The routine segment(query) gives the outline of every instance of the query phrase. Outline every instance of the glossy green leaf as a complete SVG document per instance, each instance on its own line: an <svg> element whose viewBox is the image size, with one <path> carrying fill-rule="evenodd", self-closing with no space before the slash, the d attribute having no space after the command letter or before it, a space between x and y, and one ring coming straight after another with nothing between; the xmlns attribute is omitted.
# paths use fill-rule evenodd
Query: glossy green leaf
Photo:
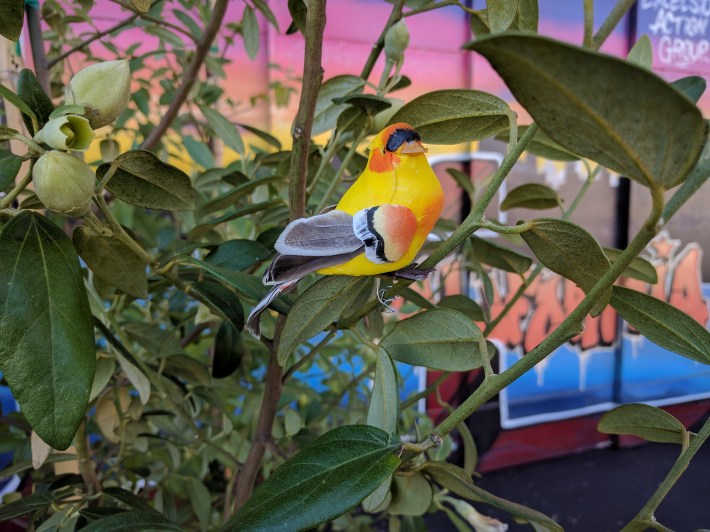
<svg viewBox="0 0 710 532"><path fill-rule="evenodd" d="M539 129L534 136L533 139L527 147L526 151L540 157L552 160L561 161L574 161L579 160L579 157L564 148L550 138L544 131ZM504 131L496 136L496 139L506 142L510 141L509 131ZM518 126L518 138L524 135L529 126Z"/></svg>
<svg viewBox="0 0 710 532"><path fill-rule="evenodd" d="M682 444L686 435L686 429L680 421L670 414L659 408L643 404L626 404L617 407L605 414L600 420L597 427L600 432L611 434L628 434L640 437L648 441L663 443L673 443Z"/></svg>
<svg viewBox="0 0 710 532"><path fill-rule="evenodd" d="M661 186L668 189L680 183L694 165L704 144L705 126L701 113L685 96L654 74L620 59L537 36L518 34L506 34L479 39L465 46L484 55L504 80L516 98L551 138L570 151L596 161L620 174L628 176L647 186ZM637 109L637 113L629 113L628 109Z"/></svg>
<svg viewBox="0 0 710 532"><path fill-rule="evenodd" d="M488 24L491 32L495 34L503 32L509 29L513 23L517 13L519 0L486 0L488 19Z"/></svg>
<svg viewBox="0 0 710 532"><path fill-rule="evenodd" d="M393 495L392 500L388 508L388 513L392 515L401 515L420 516L427 512L432 501L433 495L432 488L427 478L421 472L416 472L404 475L395 475L393 485Z"/></svg>
<svg viewBox="0 0 710 532"><path fill-rule="evenodd" d="M0 17L0 35L12 41L17 41L20 36L24 20L24 0L0 0L0 13L2 13L2 17Z"/></svg>
<svg viewBox="0 0 710 532"><path fill-rule="evenodd" d="M568 221L550 218L532 219L532 228L521 235L535 255L545 267L574 282L586 293L593 287L598 280L610 267L610 262L594 237L584 229ZM607 305L611 297L611 288L609 288L594 305L591 312L593 316L598 315Z"/></svg>
<svg viewBox="0 0 710 532"><path fill-rule="evenodd" d="M0 149L0 191L10 188L14 183L15 179L19 172L22 164L22 159L9 151L4 149Z"/></svg>
<svg viewBox="0 0 710 532"><path fill-rule="evenodd" d="M239 154L243 155L245 151L244 143L236 126L223 115L217 111L207 106L199 106L202 113L206 119L210 128L214 132L215 136L221 140L225 145Z"/></svg>
<svg viewBox="0 0 710 532"><path fill-rule="evenodd" d="M435 144L456 144L486 139L494 136L509 127L509 106L504 100L487 93L475 90L453 89L446 89L431 92L418 97L406 104L390 119L389 123L404 122L413 126L418 132L424 142Z"/></svg>
<svg viewBox="0 0 710 532"><path fill-rule="evenodd" d="M394 363L385 349L381 348L377 350L377 358L374 382L369 404L366 424L379 428L388 433L398 433L397 429L399 414L399 389L396 369Z"/></svg>
<svg viewBox="0 0 710 532"><path fill-rule="evenodd" d="M82 532L134 532L138 530L165 531L170 531L181 532L185 529L157 512L131 510L99 519L82 528Z"/></svg>
<svg viewBox="0 0 710 532"><path fill-rule="evenodd" d="M233 292L219 282L210 280L202 280L190 284L190 290L196 292L199 300L210 308L216 315L221 316L230 322L237 330L241 330L244 326L244 311L241 302Z"/></svg>
<svg viewBox="0 0 710 532"><path fill-rule="evenodd" d="M526 183L511 190L506 196L500 206L500 210L505 211L515 208L523 208L543 210L558 207L561 203L561 199L555 190L546 185L538 183Z"/></svg>
<svg viewBox="0 0 710 532"><path fill-rule="evenodd" d="M484 316L483 311L479 305L472 299L462 294L454 294L452 295L444 296L439 302L437 306L441 308L446 308L455 310L466 316L473 321L484 321Z"/></svg>
<svg viewBox="0 0 710 532"><path fill-rule="evenodd" d="M257 19L253 9L247 5L244 10L241 28L242 36L247 54L251 60L255 59L259 50L259 27Z"/></svg>
<svg viewBox="0 0 710 532"><path fill-rule="evenodd" d="M44 91L32 71L28 69L22 69L19 74L17 80L17 94L33 111L37 117L40 129L49 119L54 110L54 106L51 100ZM22 117L28 131L33 131L32 122L25 114Z"/></svg>
<svg viewBox="0 0 710 532"><path fill-rule="evenodd" d="M656 268L647 260L640 257L635 257L631 263L625 270L622 275L643 281L649 283L654 284L658 282L657 273ZM623 251L613 248L605 248L602 249L612 264L617 261L619 257Z"/></svg>
<svg viewBox="0 0 710 532"><path fill-rule="evenodd" d="M212 377L218 379L225 378L232 374L238 369L245 354L245 348L242 333L226 320L220 326L216 334L214 344L214 353L212 365Z"/></svg>
<svg viewBox="0 0 710 532"><path fill-rule="evenodd" d="M38 435L54 449L67 449L85 413L95 372L95 349L92 317L77 254L71 242L59 228L44 217L34 213L22 212L7 222L0 237L0 367L27 420Z"/></svg>
<svg viewBox="0 0 710 532"><path fill-rule="evenodd" d="M427 310L401 321L397 322L392 331L379 344L396 360L410 364L448 371L468 371L482 366L482 362L479 343L483 337L482 333L473 321L460 312L445 308ZM489 343L487 356L491 357L495 350Z"/></svg>
<svg viewBox="0 0 710 532"><path fill-rule="evenodd" d="M475 485L467 473L455 465L442 462L427 462L421 470L438 484L455 494L466 499L485 503L508 512L513 515L531 523L536 529L551 532L563 532L563 528L549 517L535 510L514 502L503 499L492 494Z"/></svg>
<svg viewBox="0 0 710 532"><path fill-rule="evenodd" d="M691 76L685 77L672 82L671 85L680 91L696 104L704 92L706 88L707 83L705 79L699 76Z"/></svg>
<svg viewBox="0 0 710 532"><path fill-rule="evenodd" d="M283 330L277 354L280 364L285 365L293 350L302 342L316 335L334 322L346 311L361 292L363 287L370 280L366 277L332 276L324 276L312 285L297 298L286 319Z"/></svg>
<svg viewBox="0 0 710 532"><path fill-rule="evenodd" d="M472 235L470 239L472 243L472 255L480 262L501 270L513 273L523 274L528 271L532 263L532 259L522 254L500 245L490 240L480 238Z"/></svg>
<svg viewBox="0 0 710 532"><path fill-rule="evenodd" d="M304 448L295 456L282 465L257 489L249 500L224 527L224 531L252 531L301 530L310 528L339 516L359 503L393 473L400 462L397 452L401 444L399 438L374 427L363 425L340 426L326 433Z"/></svg>
<svg viewBox="0 0 710 532"><path fill-rule="evenodd" d="M239 295L248 299L255 301L259 301L269 292L270 288L263 285L259 277L239 271L213 265L207 262L198 260L191 257L183 257L180 261L190 264L208 272L228 286L234 288ZM285 313L289 311L294 300L291 296L286 295L275 300L270 306L280 312Z"/></svg>
<svg viewBox="0 0 710 532"><path fill-rule="evenodd" d="M121 241L114 237L101 235L85 225L80 225L73 231L72 239L76 250L87 265L98 277L127 294L140 298L146 298L148 294L146 263Z"/></svg>
<svg viewBox="0 0 710 532"><path fill-rule="evenodd" d="M631 289L618 286L614 286L611 304L620 316L649 340L663 348L704 364L710 364L710 332L703 326L686 314L667 303L649 295Z"/></svg>
<svg viewBox="0 0 710 532"><path fill-rule="evenodd" d="M629 52L627 56L627 60L645 69L651 70L653 63L653 53L651 41L648 36L644 34L638 39Z"/></svg>
<svg viewBox="0 0 710 532"><path fill-rule="evenodd" d="M315 114L312 129L312 135L318 135L334 128L338 117L347 106L335 103L332 99L339 98L343 98L355 94L360 93L365 83L360 77L352 75L340 75L326 80L321 86L316 105Z"/></svg>
<svg viewBox="0 0 710 532"><path fill-rule="evenodd" d="M150 152L142 150L132 150L118 156L113 162L100 165L97 170L97 177L101 180L112 165L117 165L118 167L106 187L111 192L126 203L140 207L164 210L192 210L195 206L195 198L190 179L185 173L173 166L163 162Z"/></svg>
<svg viewBox="0 0 710 532"><path fill-rule="evenodd" d="M239 270L246 270L256 264L265 260L271 256L272 252L261 244L253 240L243 239L236 239L226 241L222 243L205 256L205 261L217 266Z"/></svg>

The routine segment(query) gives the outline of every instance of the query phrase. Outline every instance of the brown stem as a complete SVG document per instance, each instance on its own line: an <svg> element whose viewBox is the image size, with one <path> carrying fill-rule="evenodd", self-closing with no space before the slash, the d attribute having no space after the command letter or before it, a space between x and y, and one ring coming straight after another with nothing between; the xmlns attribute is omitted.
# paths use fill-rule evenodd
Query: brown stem
<svg viewBox="0 0 710 532"><path fill-rule="evenodd" d="M323 77L323 69L321 64L323 35L326 20L325 9L326 0L311 0L308 4L305 33L305 46L303 83L298 111L292 129L293 144L289 178L289 197L291 220L305 216L307 166L312 126L316 103Z"/></svg>
<svg viewBox="0 0 710 532"><path fill-rule="evenodd" d="M148 150L154 148L160 141L162 137L178 115L180 109L187 97L195 82L214 39L222 23L228 4L228 0L216 0L212 14L204 33L197 45L192 61L184 73L182 85L178 89L169 107L159 123L144 141L142 147Z"/></svg>
<svg viewBox="0 0 710 532"><path fill-rule="evenodd" d="M86 417L81 423L77 432L75 439L79 469L84 482L85 486L90 493L98 493L102 491L102 487L93 465L91 454L91 450L88 438L87 425Z"/></svg>
<svg viewBox="0 0 710 532"><path fill-rule="evenodd" d="M97 32L93 34L83 41L48 61L47 66L49 69L74 53L88 46L92 43L130 24L139 17L139 14L135 14L125 20L103 31Z"/></svg>
<svg viewBox="0 0 710 532"><path fill-rule="evenodd" d="M25 4L25 8L27 19L27 27L30 40L35 72L38 81L43 90L48 94L50 93L50 88L47 59L45 53L40 20L40 14L38 9L29 4Z"/></svg>
<svg viewBox="0 0 710 532"><path fill-rule="evenodd" d="M265 447L271 436L276 410L281 394L283 368L279 365L275 350L271 354L266 374L265 387L260 413L254 438L244 465L239 474L235 500L235 511L242 507L251 495L257 475L260 469L265 450ZM282 316L278 321L284 321Z"/></svg>

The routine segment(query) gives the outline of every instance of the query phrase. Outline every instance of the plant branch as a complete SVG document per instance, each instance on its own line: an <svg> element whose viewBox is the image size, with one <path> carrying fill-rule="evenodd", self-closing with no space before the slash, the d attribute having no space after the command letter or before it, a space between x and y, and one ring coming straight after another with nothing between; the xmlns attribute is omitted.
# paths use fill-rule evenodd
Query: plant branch
<svg viewBox="0 0 710 532"><path fill-rule="evenodd" d="M360 75L363 80L367 80L369 77L384 47L384 42L385 36L390 27L400 20L402 17L402 11L406 0L396 0L392 9L390 16L377 40L374 45Z"/></svg>
<svg viewBox="0 0 710 532"><path fill-rule="evenodd" d="M19 195L29 184L32 180L32 173L31 168L26 174L20 182L4 197L0 199L0 210L4 209L10 206L12 203Z"/></svg>
<svg viewBox="0 0 710 532"><path fill-rule="evenodd" d="M593 38L591 44L591 48L595 50L599 49L603 43L609 36L636 1L637 0L619 0L610 13L607 18L602 24Z"/></svg>
<svg viewBox="0 0 710 532"><path fill-rule="evenodd" d="M326 19L325 8L326 0L311 0L308 4L306 26L304 31L305 43L303 82L298 111L295 118L292 129L293 145L289 176L289 194L290 214L292 220L305 217L307 169L311 135L316 103L323 77L322 58L323 33Z"/></svg>
<svg viewBox="0 0 710 532"><path fill-rule="evenodd" d="M644 530L647 526L651 526L655 527L656 523L654 516L656 510L670 490L687 468L691 460L705 442L710 436L710 418L708 418L699 432L692 440L686 449L680 455L677 459L667 475L650 498L639 512L622 530L628 532L635 530Z"/></svg>
<svg viewBox="0 0 710 532"><path fill-rule="evenodd" d="M151 132L142 144L142 148L148 150L154 148L160 141L162 137L178 115L180 109L186 100L190 91L198 77L199 72L225 16L229 0L216 0L211 17L202 36L197 45L191 62L188 68L184 73L182 84L177 90L170 105L159 123Z"/></svg>
<svg viewBox="0 0 710 532"><path fill-rule="evenodd" d="M47 58L44 48L44 42L42 37L41 18L39 11L39 7L35 7L30 3L25 3L25 8L27 19L27 25L30 41L35 73L37 80L44 91L48 94L50 93L50 87Z"/></svg>
<svg viewBox="0 0 710 532"><path fill-rule="evenodd" d="M81 42L57 56L47 62L47 68L51 68L74 53L85 48L94 42L120 29L133 23L140 15L136 13L125 20L103 31L97 32L91 35Z"/></svg>
<svg viewBox="0 0 710 532"><path fill-rule="evenodd" d="M99 493L103 490L95 470L92 462L90 445L88 437L87 424L87 420L85 417L80 424L78 431L75 437L75 442L77 453L78 466L86 488L88 493Z"/></svg>
<svg viewBox="0 0 710 532"><path fill-rule="evenodd" d="M588 48L592 47L593 32L594 26L594 4L593 0L584 0L584 27L583 46Z"/></svg>

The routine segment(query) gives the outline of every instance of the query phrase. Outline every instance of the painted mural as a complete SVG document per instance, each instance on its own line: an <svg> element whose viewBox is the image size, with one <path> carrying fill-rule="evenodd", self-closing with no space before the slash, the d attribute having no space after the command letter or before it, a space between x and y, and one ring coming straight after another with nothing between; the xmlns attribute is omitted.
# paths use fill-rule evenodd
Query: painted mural
<svg viewBox="0 0 710 532"><path fill-rule="evenodd" d="M612 309L607 309L597 318L588 317L582 333L504 391L500 398L500 424L504 429L603 411L620 402L642 401L660 405L687 401L710 396L710 369L654 346L621 323ZM260 48L255 60L249 59L240 39L225 48L232 62L227 65L223 88L231 98L244 103L230 119L269 130L285 141L296 108L298 81L303 60L299 34L286 35L260 19ZM483 59L460 49L471 37L466 15L453 5L406 21L412 38L402 71L413 83L396 94L404 101L433 90L447 88L474 88L494 93L510 102L523 121L527 114L516 104L506 87ZM651 39L658 74L672 80L689 74L710 75L710 0L640 0L633 15L609 38L602 51L624 57L634 39L645 34ZM646 286L627 278L624 283L670 302L707 326L710 266L703 264L703 249L709 248L708 215L702 206L710 200L710 192L699 193L649 248L646 255L658 272L659 283ZM581 299L581 291L568 281L548 272L541 274L491 335L499 350L500 370L505 369L542 340ZM323 59L326 78L360 71L392 7L384 0L336 0L329 2ZM446 168L469 169L472 180L483 180L500 163L505 145L493 140L454 148L432 147L430 156L447 192L446 215L456 218L464 207L458 189L445 172ZM495 316L522 282L518 276L491 270L494 299L486 302L481 280L453 261L422 291L434 298L447 294L465 293L488 307ZM612 246L616 232L614 204L620 177L603 170L589 191L589 206L578 211L571 220L589 228L603 246ZM558 163L527 156L511 175L509 189L528 181L549 184L569 202L587 176L581 163ZM540 33L574 43L582 42L582 1L540 0ZM137 29L122 34L123 46L138 45L134 53L149 51L157 37L146 36ZM639 223L648 205L642 189L631 186L631 229ZM291 23L285 0L266 0L282 31ZM98 28L109 27L121 18L118 7L108 1L96 0L105 4L104 19L95 22ZM493 205L489 215L504 222L534 215L528 211L498 212ZM599 0L595 4L596 20L602 20L617 1ZM227 22L241 21L242 2L231 2ZM423 386L425 380L412 371L407 385ZM710 107L707 93L699 104L704 110ZM382 62L373 70L372 79L380 77ZM483 7L483 0L467 1L472 7ZM446 399L456 401L453 391Z"/></svg>

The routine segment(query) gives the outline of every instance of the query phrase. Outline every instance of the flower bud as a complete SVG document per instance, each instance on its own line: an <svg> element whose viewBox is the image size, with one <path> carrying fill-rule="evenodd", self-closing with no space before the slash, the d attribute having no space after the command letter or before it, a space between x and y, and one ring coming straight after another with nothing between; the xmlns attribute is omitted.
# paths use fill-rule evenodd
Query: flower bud
<svg viewBox="0 0 710 532"><path fill-rule="evenodd" d="M67 153L59 151L50 151L41 156L35 163L32 174L35 192L46 208L73 216L81 216L88 212L95 186L95 176L91 168L81 160Z"/></svg>
<svg viewBox="0 0 710 532"><path fill-rule="evenodd" d="M95 136L88 120L82 116L76 115L66 115L51 120L45 124L43 128L35 135L34 140L46 144L52 148L58 150L87 150Z"/></svg>
<svg viewBox="0 0 710 532"><path fill-rule="evenodd" d="M395 63L399 63L402 59L404 53L409 43L410 36L406 25L404 21L400 20L389 28L385 36L385 54L387 59Z"/></svg>
<svg viewBox="0 0 710 532"><path fill-rule="evenodd" d="M95 64L82 69L73 76L66 89L65 96L65 104L75 104L85 106L86 114L93 130L113 122L126 107L129 101L131 93L130 86L130 72L128 60L114 60Z"/></svg>

